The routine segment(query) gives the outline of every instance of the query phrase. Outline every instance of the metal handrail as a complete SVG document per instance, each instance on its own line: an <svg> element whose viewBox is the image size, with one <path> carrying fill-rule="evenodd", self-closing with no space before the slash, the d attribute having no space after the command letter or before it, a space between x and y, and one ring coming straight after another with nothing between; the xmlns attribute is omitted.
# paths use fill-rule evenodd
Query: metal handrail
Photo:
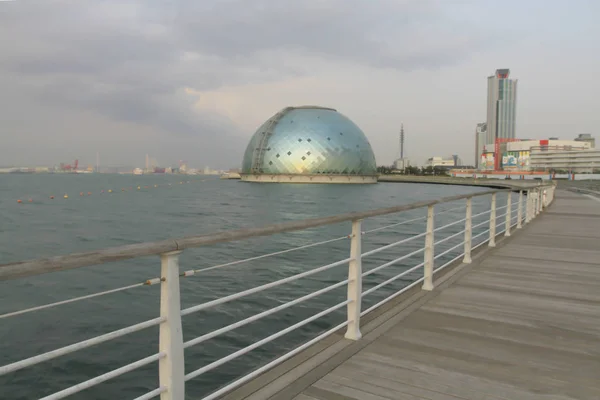
<svg viewBox="0 0 600 400"><path fill-rule="evenodd" d="M501 192L508 192L512 189L496 189L476 193L446 197L436 200L425 201L368 211L347 213L334 216L309 219L269 225L256 228L248 228L180 238L115 247L107 249L13 263L4 264L0 265L0 281L53 272L153 255L158 255L175 251L227 242L237 241L245 239L318 227L407 211L468 198L478 197Z"/></svg>
<svg viewBox="0 0 600 400"><path fill-rule="evenodd" d="M227 296L205 303L182 310L181 311L181 316L188 315L203 310L231 301L271 288L303 278L335 267L349 262L352 258L347 258L314 269L269 283Z"/></svg>
<svg viewBox="0 0 600 400"><path fill-rule="evenodd" d="M220 366L334 311L347 306L347 320L260 368L228 384L203 399L210 400L218 397L342 328L347 326L346 339L360 340L360 318L364 315L421 283L423 290L434 290L433 274L462 258L464 263L470 263L471 251L487 243L491 247L495 246L495 237L502 234L509 237L511 228L529 222L554 199L554 186L534 186L528 189L519 188L519 202L512 205L512 189L492 190L370 211L271 225L260 228L246 229L115 248L93 252L8 264L0 266L0 280L4 280L154 254L161 254L162 276L145 282L1 315L4 318L145 285L161 283L161 312L160 317L86 340L0 367L0 376L48 360L156 325L160 325L160 344L158 353L57 392L43 399L50 400L59 399L155 361L160 363L160 384L158 388L137 398L150 399L159 395L164 399L173 400L183 398L185 382ZM179 279L207 269L179 272L178 256L182 249L322 226L347 221L352 221L352 235L301 246L208 268L213 269L350 238L350 257L262 285L184 309L180 307ZM328 270L348 263L348 277L336 283L187 341L183 342L181 330L181 317ZM345 286L349 289L347 298L331 307L219 359L185 374L182 354L185 349L204 342L275 313ZM426 231L363 253L361 243L365 234L412 222L426 219ZM393 259L367 271L362 272L362 258L423 237L426 246ZM427 216L365 231L361 229L361 221L366 218L402 212L427 207ZM362 298L420 269L424 270L420 278L365 310L361 310ZM424 251L423 262L402 271L366 290L361 290L364 278L416 255ZM433 219L440 214L464 208L457 207L435 213L433 208L437 204L467 199L465 217L434 229ZM472 199L492 194L490 210L471 215ZM464 222L465 228L435 242L434 233ZM435 253L435 247L461 235L465 236L461 242L440 253ZM465 250L436 269L434 262L444 256L457 251L463 245ZM497 206L497 193L508 192L507 205ZM489 228L473 236L473 229L487 224ZM474 225L473 219L488 214L489 219ZM473 241L486 235L490 236L474 246ZM497 211L505 210L505 214L497 215ZM523 202L523 191L528 195Z"/></svg>
<svg viewBox="0 0 600 400"><path fill-rule="evenodd" d="M166 320L164 317L159 317L124 328L86 340L70 345L51 351L16 362L0 367L0 376L34 365L38 364L45 361L77 351L111 340L158 325Z"/></svg>

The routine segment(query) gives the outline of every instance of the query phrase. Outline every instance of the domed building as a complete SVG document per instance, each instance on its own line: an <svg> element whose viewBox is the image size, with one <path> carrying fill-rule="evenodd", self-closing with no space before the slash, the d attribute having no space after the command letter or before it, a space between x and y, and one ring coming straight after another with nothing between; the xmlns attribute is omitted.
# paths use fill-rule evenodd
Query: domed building
<svg viewBox="0 0 600 400"><path fill-rule="evenodd" d="M242 165L241 180L250 182L303 183L377 183L377 178L375 157L369 142L365 135L357 125L334 109L315 106L285 107L260 126L251 139L245 152Z"/></svg>

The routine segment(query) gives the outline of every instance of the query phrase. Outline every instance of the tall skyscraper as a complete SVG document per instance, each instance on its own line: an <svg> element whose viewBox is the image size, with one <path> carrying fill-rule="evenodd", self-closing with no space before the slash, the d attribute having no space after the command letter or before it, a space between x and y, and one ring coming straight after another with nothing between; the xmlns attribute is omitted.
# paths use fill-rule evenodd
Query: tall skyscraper
<svg viewBox="0 0 600 400"><path fill-rule="evenodd" d="M488 77L487 125L486 144L493 144L497 138L502 139L514 139L516 135L515 123L516 117L517 80L509 78L510 69L498 69L493 76Z"/></svg>

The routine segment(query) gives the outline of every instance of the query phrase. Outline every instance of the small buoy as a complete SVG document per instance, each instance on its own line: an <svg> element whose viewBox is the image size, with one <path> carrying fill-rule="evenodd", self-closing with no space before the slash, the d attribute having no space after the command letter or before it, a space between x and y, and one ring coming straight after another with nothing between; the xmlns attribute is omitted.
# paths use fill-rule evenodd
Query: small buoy
<svg viewBox="0 0 600 400"><path fill-rule="evenodd" d="M142 188L139 186L136 188L139 190Z"/></svg>
<svg viewBox="0 0 600 400"><path fill-rule="evenodd" d="M66 193L63 197L66 199L68 199L68 195Z"/></svg>
<svg viewBox="0 0 600 400"><path fill-rule="evenodd" d="M50 199L54 199L54 196L50 196Z"/></svg>
<svg viewBox="0 0 600 400"><path fill-rule="evenodd" d="M108 192L111 193L112 193L112 189L109 189Z"/></svg>
<svg viewBox="0 0 600 400"><path fill-rule="evenodd" d="M104 193L104 189L103 191L102 189L100 193Z"/></svg>
<svg viewBox="0 0 600 400"><path fill-rule="evenodd" d="M126 189L122 188L122 192L126 191L124 190Z"/></svg>
<svg viewBox="0 0 600 400"><path fill-rule="evenodd" d="M89 192L87 193L89 197L92 193L90 192Z"/></svg>
<svg viewBox="0 0 600 400"><path fill-rule="evenodd" d="M154 185L155 188L159 186L158 185Z"/></svg>
<svg viewBox="0 0 600 400"><path fill-rule="evenodd" d="M18 199L17 202L18 203L22 203L22 200Z"/></svg>
<svg viewBox="0 0 600 400"><path fill-rule="evenodd" d="M80 192L80 196L83 196L85 194L82 192Z"/></svg>
<svg viewBox="0 0 600 400"><path fill-rule="evenodd" d="M30 203L34 201L30 198L28 201L29 201Z"/></svg>

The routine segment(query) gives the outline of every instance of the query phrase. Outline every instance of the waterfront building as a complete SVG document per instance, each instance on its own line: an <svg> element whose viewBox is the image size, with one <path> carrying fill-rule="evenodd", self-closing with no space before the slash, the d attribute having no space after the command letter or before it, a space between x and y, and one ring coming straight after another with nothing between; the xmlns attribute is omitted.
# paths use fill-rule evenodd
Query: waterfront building
<svg viewBox="0 0 600 400"><path fill-rule="evenodd" d="M586 134L579 134L577 138L574 139L575 141L580 142L585 142L590 144L590 148L595 148L595 138L591 136L592 135L588 133Z"/></svg>
<svg viewBox="0 0 600 400"><path fill-rule="evenodd" d="M557 138L542 140L523 140L513 139L500 143L496 146L492 144L484 145L484 150L479 159L479 169L484 170L528 171L539 169L551 169L559 165L544 164L540 161L550 158L553 162L557 161L552 158L550 153L557 151L569 151L590 150L591 146L589 142L583 142L572 140L560 140ZM581 171L595 169L592 165L585 165L586 154L583 159L574 163L583 167ZM567 156L570 159L577 158L577 154L573 153ZM538 153L535 164L534 163L534 153Z"/></svg>
<svg viewBox="0 0 600 400"><path fill-rule="evenodd" d="M462 165L462 160L456 155L451 156L453 157L446 158L435 156L428 159L425 164L425 167L454 167Z"/></svg>
<svg viewBox="0 0 600 400"><path fill-rule="evenodd" d="M320 183L377 183L377 177L375 157L368 139L359 127L335 109L316 106L285 107L261 125L253 135L248 145L243 158L241 177L242 181L261 182Z"/></svg>
<svg viewBox="0 0 600 400"><path fill-rule="evenodd" d="M600 173L600 149L593 149L580 147L578 148L570 146L536 146L531 149L530 160L530 166L532 171L548 171L578 173Z"/></svg>
<svg viewBox="0 0 600 400"><path fill-rule="evenodd" d="M483 153L484 148L487 138L487 122L478 123L476 127L475 136L475 164L476 168L479 168L479 162L480 158Z"/></svg>
<svg viewBox="0 0 600 400"><path fill-rule="evenodd" d="M403 170L406 168L410 167L410 160L407 158L401 158L396 160L395 160L393 165L395 170Z"/></svg>
<svg viewBox="0 0 600 400"><path fill-rule="evenodd" d="M516 128L515 124L516 118L517 88L518 80L509 78L510 73L510 69L498 69L493 76L488 76L487 103L486 139L485 143L495 143L496 139L512 139L516 138Z"/></svg>

